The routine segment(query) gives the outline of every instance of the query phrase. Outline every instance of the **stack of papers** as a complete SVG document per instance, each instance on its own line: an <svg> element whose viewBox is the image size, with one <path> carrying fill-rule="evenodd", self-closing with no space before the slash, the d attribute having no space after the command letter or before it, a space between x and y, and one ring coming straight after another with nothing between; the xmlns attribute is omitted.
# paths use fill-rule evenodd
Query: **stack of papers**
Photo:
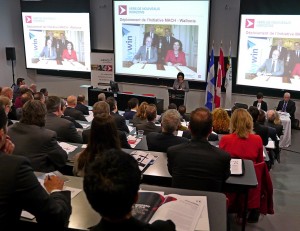
<svg viewBox="0 0 300 231"><path fill-rule="evenodd" d="M131 148L135 148L137 144L141 141L141 138L136 138L136 137L132 135L128 135L127 140L128 138L128 142L131 147Z"/></svg>
<svg viewBox="0 0 300 231"><path fill-rule="evenodd" d="M141 171L142 171L149 165L153 164L154 162L158 157L159 156L155 156L148 152L137 150L138 151L133 151L129 154L132 155L138 162L138 164Z"/></svg>
<svg viewBox="0 0 300 231"><path fill-rule="evenodd" d="M62 142L58 142L58 143L62 148L63 149L68 153L66 154L69 154L77 149L77 146L69 144L70 143Z"/></svg>

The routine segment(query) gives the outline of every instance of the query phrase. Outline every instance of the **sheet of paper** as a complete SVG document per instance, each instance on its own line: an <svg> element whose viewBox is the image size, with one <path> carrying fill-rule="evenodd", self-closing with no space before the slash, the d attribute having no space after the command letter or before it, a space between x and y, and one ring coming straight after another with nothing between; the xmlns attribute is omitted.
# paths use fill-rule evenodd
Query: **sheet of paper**
<svg viewBox="0 0 300 231"><path fill-rule="evenodd" d="M195 229L195 231L209 231L210 229L208 213L207 198L206 196L202 196L201 199L201 200L203 204L204 205L203 210L201 214Z"/></svg>
<svg viewBox="0 0 300 231"><path fill-rule="evenodd" d="M232 175L241 175L243 172L242 163L242 159L231 159L230 164L230 170Z"/></svg>
<svg viewBox="0 0 300 231"><path fill-rule="evenodd" d="M77 146L69 144L70 143L62 142L58 142L58 143L62 148L63 149L68 153L66 154L68 154L76 150L77 148Z"/></svg>

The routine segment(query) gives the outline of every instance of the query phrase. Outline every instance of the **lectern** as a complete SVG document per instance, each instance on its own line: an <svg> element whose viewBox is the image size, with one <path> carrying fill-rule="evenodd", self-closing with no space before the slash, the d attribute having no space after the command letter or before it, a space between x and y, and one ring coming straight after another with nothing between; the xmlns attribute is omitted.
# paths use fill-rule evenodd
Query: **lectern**
<svg viewBox="0 0 300 231"><path fill-rule="evenodd" d="M181 105L185 105L186 92L182 90L176 90L172 88L170 88L168 89L169 97L169 104L173 103L177 105L177 107Z"/></svg>

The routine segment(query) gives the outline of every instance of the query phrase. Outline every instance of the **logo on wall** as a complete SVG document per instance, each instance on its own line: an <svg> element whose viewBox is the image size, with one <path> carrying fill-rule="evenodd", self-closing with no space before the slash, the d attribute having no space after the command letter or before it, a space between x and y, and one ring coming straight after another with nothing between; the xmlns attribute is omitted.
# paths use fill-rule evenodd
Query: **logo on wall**
<svg viewBox="0 0 300 231"><path fill-rule="evenodd" d="M127 5L120 5L119 8L119 15L127 15Z"/></svg>
<svg viewBox="0 0 300 231"><path fill-rule="evenodd" d="M245 27L248 28L254 28L255 23L255 19L246 19L246 23Z"/></svg>
<svg viewBox="0 0 300 231"><path fill-rule="evenodd" d="M25 22L28 23L32 23L32 16L25 16Z"/></svg>

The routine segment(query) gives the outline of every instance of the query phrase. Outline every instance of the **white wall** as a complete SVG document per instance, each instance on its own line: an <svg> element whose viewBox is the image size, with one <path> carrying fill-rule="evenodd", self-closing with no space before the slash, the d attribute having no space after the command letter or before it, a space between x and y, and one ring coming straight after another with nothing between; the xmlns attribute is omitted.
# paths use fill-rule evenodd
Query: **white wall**
<svg viewBox="0 0 300 231"><path fill-rule="evenodd" d="M23 43L20 7L20 0L0 0L0 26L1 30L0 37L0 86L12 86L12 76L11 63L6 61L5 47L16 47L16 56L15 79L19 77L25 77L27 84L36 83L39 89L46 86L50 94L66 97L71 94L83 94L87 96L87 90L79 87L84 84L90 84L90 80L52 76L37 75L35 70L26 70ZM228 53L229 43L231 40L232 46L232 56L236 56L238 38L239 12L240 0L211 0L211 19L210 24L211 28L210 37L210 46L214 40L214 45L217 56L221 40L223 43L223 49L225 57ZM112 0L90 0L91 4L91 28L92 46L94 49L113 50L112 4ZM131 91L139 94L146 93L154 93L157 97L165 100L164 104L165 110L168 105L168 96L167 89L161 87L141 85L135 84L119 83L121 90L126 91ZM187 108L188 113L195 108L204 105L205 97L205 92L198 90L192 90L188 93ZM247 103L249 106L255 100L255 96L233 94L232 103L237 102ZM271 109L276 106L279 99L277 98L266 97L265 100ZM296 110L296 117L300 119L300 110ZM222 94L222 105L225 105L224 100L225 94ZM300 108L300 103L297 99L296 106Z"/></svg>

